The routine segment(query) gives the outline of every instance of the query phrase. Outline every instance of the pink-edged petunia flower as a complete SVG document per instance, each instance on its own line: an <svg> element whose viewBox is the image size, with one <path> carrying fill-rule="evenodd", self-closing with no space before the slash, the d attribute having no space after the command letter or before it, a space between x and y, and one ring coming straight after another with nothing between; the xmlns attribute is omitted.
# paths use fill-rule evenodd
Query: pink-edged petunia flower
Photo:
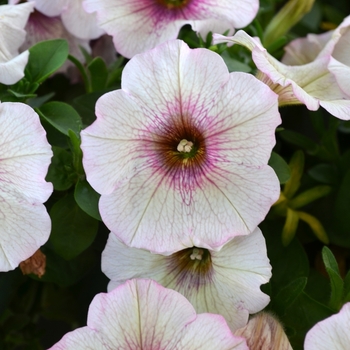
<svg viewBox="0 0 350 350"><path fill-rule="evenodd" d="M52 155L51 148L46 139L46 133L40 123L38 116L30 106L20 103L0 102L0 271L6 271L16 268L20 262L32 256L38 248L46 242L49 236L51 228L51 222L45 207L42 203L46 201L53 191L52 183L46 183L45 178Z"/></svg>
<svg viewBox="0 0 350 350"><path fill-rule="evenodd" d="M150 278L164 286L175 290L184 295L191 303L198 313L209 312L224 316L231 330L235 331L247 324L249 313L253 314L263 309L269 303L270 297L260 291L261 284L267 283L271 276L271 267L267 256L265 240L258 227L254 232L247 236L236 237L229 242L219 251L212 251L198 247L190 247L168 256L153 254L147 251L126 246L118 240L114 234L110 234L106 247L102 255L102 270L111 280L107 288L111 290L126 280L133 278Z"/></svg>
<svg viewBox="0 0 350 350"><path fill-rule="evenodd" d="M82 3L88 13L96 12L98 23L108 34L112 35L116 50L122 55L129 58L137 54L153 48L166 41L177 38L180 28L186 24L190 24L195 32L199 32L204 38L209 31L222 33L228 30L232 34L235 28L242 28L249 24L256 16L259 6L259 0L132 0L128 1L120 0L86 0Z"/></svg>
<svg viewBox="0 0 350 350"><path fill-rule="evenodd" d="M345 303L339 313L332 316L324 320L317 323L306 335L304 346L304 350L349 350L350 338L349 330L350 328L350 303Z"/></svg>
<svg viewBox="0 0 350 350"><path fill-rule="evenodd" d="M33 10L33 4L27 3L17 5L0 5L0 83L8 85L16 84L24 75L24 70L27 63L28 62L29 52L25 51L20 54L18 50L25 40L26 33L24 29L28 19L29 15Z"/></svg>
<svg viewBox="0 0 350 350"><path fill-rule="evenodd" d="M69 33L64 26L60 17L49 17L36 10L29 16L28 22L25 27L27 34L26 39L20 49L21 51L26 50L35 44L45 40L58 39L66 39L68 43L70 53L81 62L85 63L85 58L80 48L83 48L90 53L91 49L88 40L83 40L76 37ZM69 78L73 81L78 80L80 75L78 71L74 71L75 66L71 61L67 60L64 64L57 72L61 72L66 73L69 69Z"/></svg>
<svg viewBox="0 0 350 350"><path fill-rule="evenodd" d="M229 73L221 57L214 52L204 49L191 50L183 41L175 40L159 46L130 60L123 70L122 89L105 94L96 103L97 120L82 132L83 163L88 181L101 196L99 206L102 219L110 230L129 246L146 249L157 253L168 254L193 246L217 250L236 235L250 234L264 218L270 207L278 198L280 189L278 180L273 170L267 164L275 139L274 131L280 120L277 105L277 95L251 75L243 73Z"/></svg>
<svg viewBox="0 0 350 350"><path fill-rule="evenodd" d="M286 52L282 60L283 63L291 65L295 65L306 64L325 54L331 53L331 57L328 66L329 71L335 76L338 84L344 92L349 95L350 87L350 15L343 20L343 22L334 30L318 35L314 34L310 34L305 38L298 38L285 47Z"/></svg>
<svg viewBox="0 0 350 350"><path fill-rule="evenodd" d="M274 91L279 94L279 106L297 104L304 104L310 110L316 110L321 106L334 116L338 118L346 120L350 119L350 95L342 90L337 81L335 76L330 72L329 67L331 59L331 46L327 46L323 53L310 63L294 66L287 65L280 62L267 52L258 38L252 38L243 31L238 31L233 37L227 37L217 34L213 34L215 44L221 43L238 44L245 46L252 51L252 58L259 71L256 77L268 85Z"/></svg>
<svg viewBox="0 0 350 350"><path fill-rule="evenodd" d="M97 22L96 15L87 13L82 6L82 0L28 0L35 3L35 8L46 16L51 17L60 16L65 27L69 33L80 39L87 40L96 39L106 32L97 26Z"/></svg>
<svg viewBox="0 0 350 350"><path fill-rule="evenodd" d="M174 291L163 287L150 280L131 280L108 293L101 293L95 296L89 308L87 326L68 333L49 350L64 350L97 349L102 350L121 349L151 349L174 350L211 350L215 349L226 350L249 350L243 338L234 336L231 332L222 316L210 314L196 314L195 310L185 297Z"/></svg>

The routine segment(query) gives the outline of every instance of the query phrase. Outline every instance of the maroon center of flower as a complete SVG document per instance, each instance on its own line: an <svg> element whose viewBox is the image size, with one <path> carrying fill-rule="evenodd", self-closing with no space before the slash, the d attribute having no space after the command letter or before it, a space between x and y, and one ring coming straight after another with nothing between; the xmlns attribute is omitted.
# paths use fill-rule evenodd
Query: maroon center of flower
<svg viewBox="0 0 350 350"><path fill-rule="evenodd" d="M213 269L211 255L208 249L194 247L182 250L169 256L168 265L169 273L176 276L175 285L180 288L185 288L188 292L194 287L197 291L202 286L212 281Z"/></svg>
<svg viewBox="0 0 350 350"><path fill-rule="evenodd" d="M203 133L200 128L194 125L192 119L187 116L177 116L175 117L171 117L162 127L157 133L155 140L156 150L162 160L162 163L169 168L188 166L200 166L205 161L206 153L205 141Z"/></svg>
<svg viewBox="0 0 350 350"><path fill-rule="evenodd" d="M185 7L191 0L155 0L155 2L168 9L177 9Z"/></svg>

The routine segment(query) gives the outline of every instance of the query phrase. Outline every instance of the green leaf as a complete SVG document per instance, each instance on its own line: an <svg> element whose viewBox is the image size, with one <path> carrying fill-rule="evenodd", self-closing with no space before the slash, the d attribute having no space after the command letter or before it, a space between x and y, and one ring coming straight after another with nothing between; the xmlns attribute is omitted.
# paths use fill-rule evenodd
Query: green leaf
<svg viewBox="0 0 350 350"><path fill-rule="evenodd" d="M343 299L343 303L349 302L350 300L350 270L349 270L344 280L344 286Z"/></svg>
<svg viewBox="0 0 350 350"><path fill-rule="evenodd" d="M96 120L95 111L95 104L99 97L101 97L104 92L94 92L84 95L80 96L74 99L73 104L76 109L81 116L82 116L84 125L90 125Z"/></svg>
<svg viewBox="0 0 350 350"><path fill-rule="evenodd" d="M76 185L74 195L76 201L79 206L83 210L88 214L94 218L101 221L100 212L99 214L98 204L100 196L90 185L86 180L79 180Z"/></svg>
<svg viewBox="0 0 350 350"><path fill-rule="evenodd" d="M305 212L299 211L297 211L298 215L299 215L299 219L307 223L310 228L318 239L325 244L329 244L329 239L327 234L321 222L315 217Z"/></svg>
<svg viewBox="0 0 350 350"><path fill-rule="evenodd" d="M92 91L96 91L101 90L106 88L108 77L108 71L105 63L103 59L99 57L95 57L88 65L87 68L90 74L90 79Z"/></svg>
<svg viewBox="0 0 350 350"><path fill-rule="evenodd" d="M289 207L293 209L296 209L306 205L314 201L327 195L331 192L332 188L329 186L323 185L321 186L317 186L305 191L289 201Z"/></svg>
<svg viewBox="0 0 350 350"><path fill-rule="evenodd" d="M286 183L283 190L283 193L287 199L292 198L299 188L302 175L303 175L304 165L305 160L303 152L299 150L294 153L290 161L289 166L291 171L291 175L289 180Z"/></svg>
<svg viewBox="0 0 350 350"><path fill-rule="evenodd" d="M303 345L305 336L308 331L318 322L332 315L333 311L326 306L320 303L313 299L303 291L296 300L286 310L284 315L280 317L281 321L286 327L294 330L294 334L289 337L293 350L303 349Z"/></svg>
<svg viewBox="0 0 350 350"><path fill-rule="evenodd" d="M298 227L299 219L297 212L289 208L287 208L287 212L285 224L282 231L282 242L284 246L286 246L291 242L295 235Z"/></svg>
<svg viewBox="0 0 350 350"><path fill-rule="evenodd" d="M285 311L299 296L303 292L305 287L307 283L307 277L300 277L290 282L287 286L280 289L280 290L276 295L271 306L279 315L283 315Z"/></svg>
<svg viewBox="0 0 350 350"><path fill-rule="evenodd" d="M311 139L297 132L289 130L282 130L279 135L286 141L302 148L308 152L309 154L314 155L319 151L319 145L316 143Z"/></svg>
<svg viewBox="0 0 350 350"><path fill-rule="evenodd" d="M85 179L85 174L82 163L82 151L80 147L81 143L80 135L75 133L71 130L68 131L69 139L69 146L72 152L73 158L73 166L77 173L80 178L84 177Z"/></svg>
<svg viewBox="0 0 350 350"><path fill-rule="evenodd" d="M51 209L50 214L52 222L52 232L49 240L56 253L65 259L69 260L79 255L91 245L96 235L98 227L98 221L97 221L83 211L76 203L73 196L71 194L56 202Z"/></svg>
<svg viewBox="0 0 350 350"><path fill-rule="evenodd" d="M52 250L45 245L42 249L47 258L46 270L45 274L41 277L40 282L52 282L58 285L66 287L74 284L81 280L97 262L97 258L95 254L89 250L84 251L83 253L76 257L68 261L64 259L58 255ZM35 275L33 279L39 280Z"/></svg>
<svg viewBox="0 0 350 350"><path fill-rule="evenodd" d="M314 179L315 180L322 183L330 185L334 185L338 183L338 169L333 165L332 164L320 163L308 170L308 175Z"/></svg>
<svg viewBox="0 0 350 350"><path fill-rule="evenodd" d="M342 305L342 301L343 293L344 283L340 275L338 264L331 250L327 247L323 247L322 252L322 256L324 264L325 264L326 270L330 278L331 286L331 290L330 307L338 311Z"/></svg>
<svg viewBox="0 0 350 350"><path fill-rule="evenodd" d="M63 39L56 39L54 40L42 41L35 45L30 48L29 51L30 53L28 63L25 69L25 76L30 82L35 83L41 83L62 66L68 57L69 49L67 41Z"/></svg>
<svg viewBox="0 0 350 350"><path fill-rule="evenodd" d="M272 152L268 163L274 170L279 180L280 184L282 184L286 183L289 179L291 175L290 169L288 165L282 157L278 154L274 152Z"/></svg>
<svg viewBox="0 0 350 350"><path fill-rule="evenodd" d="M244 72L248 73L252 71L252 68L248 65L239 61L236 59L230 56L230 54L226 51L224 51L221 55L225 62L229 71L229 72L233 72L237 71Z"/></svg>
<svg viewBox="0 0 350 350"><path fill-rule="evenodd" d="M69 136L69 130L73 130L78 136L82 128L82 123L81 119L79 115L74 108L67 104L66 103L53 101L45 104L38 109L37 110L41 117L43 118L59 131L65 135Z"/></svg>
<svg viewBox="0 0 350 350"><path fill-rule="evenodd" d="M349 236L350 228L349 212L350 204L350 170L348 170L341 183L336 197L335 203L333 207L333 214L332 221L333 225L332 242L344 247L350 247L350 234Z"/></svg>
<svg viewBox="0 0 350 350"><path fill-rule="evenodd" d="M51 92L43 96L32 98L27 101L28 105L29 105L33 108L37 108L41 106L52 98L55 94L54 92Z"/></svg>
<svg viewBox="0 0 350 350"><path fill-rule="evenodd" d="M53 153L53 157L50 165L48 171L46 178L47 181L52 182L55 190L62 191L69 189L73 185L76 180L76 175L73 166L72 161L72 154L64 149L58 147L52 146Z"/></svg>
<svg viewBox="0 0 350 350"><path fill-rule="evenodd" d="M280 237L282 228L273 220L265 220L260 226L266 240L268 256L273 267L273 273L270 281L272 288L272 294L275 295L279 292L279 290L293 281L301 277L308 277L309 271L309 261L304 249L298 240L293 240L287 247L283 246Z"/></svg>

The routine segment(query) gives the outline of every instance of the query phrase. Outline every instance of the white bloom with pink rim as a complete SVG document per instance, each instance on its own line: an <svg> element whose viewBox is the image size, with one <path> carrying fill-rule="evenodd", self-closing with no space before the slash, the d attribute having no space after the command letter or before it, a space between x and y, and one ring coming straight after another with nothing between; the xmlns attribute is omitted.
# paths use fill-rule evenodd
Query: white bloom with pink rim
<svg viewBox="0 0 350 350"><path fill-rule="evenodd" d="M312 328L308 332L305 339L304 346L304 350L348 350L350 342L350 336L349 332L350 328L350 303L346 303L338 313L324 320L319 322Z"/></svg>
<svg viewBox="0 0 350 350"><path fill-rule="evenodd" d="M80 350L84 349L105 350L153 349L172 350L211 350L215 349L226 350L249 350L244 339L233 335L222 316L210 314L197 314L192 306L185 297L175 291L165 288L150 280L130 280L108 293L101 293L95 296L89 308L87 326L68 333L49 350Z"/></svg>
<svg viewBox="0 0 350 350"><path fill-rule="evenodd" d="M350 96L349 92L345 92L338 83L336 77L329 68L332 60L332 45L328 45L316 59L309 63L295 66L290 66L280 62L267 52L258 38L253 38L243 31L238 31L233 37L227 37L217 34L213 34L213 44L223 43L234 44L239 44L248 48L252 53L252 58L259 71L257 77L266 84L279 95L279 105L305 104L308 109L313 111L318 109L321 106L331 114L340 119L346 120L350 120Z"/></svg>
<svg viewBox="0 0 350 350"><path fill-rule="evenodd" d="M204 49L191 50L183 41L176 40L163 44L148 52L136 56L128 62L123 72L121 90L110 92L102 96L96 104L97 120L82 132L83 163L88 180L94 189L102 195L99 204L101 216L108 228L129 246L146 249L156 253L169 254L193 246L217 250L235 236L250 234L265 217L271 206L278 199L280 190L279 182L272 168L267 165L275 140L275 128L280 122L276 94L251 75L243 73L229 73L223 59L214 52Z"/></svg>
<svg viewBox="0 0 350 350"><path fill-rule="evenodd" d="M99 28L97 24L96 15L87 13L84 9L82 5L83 0L28 0L35 3L35 8L46 16L53 17L60 16L65 27L69 33L80 39L86 40L95 39L105 33L103 29Z"/></svg>
<svg viewBox="0 0 350 350"><path fill-rule="evenodd" d="M129 58L137 54L153 48L167 40L176 39L182 26L190 24L193 30L200 33L205 38L209 31L223 33L228 30L232 35L234 28L242 28L249 24L256 16L259 6L259 0L128 0L86 0L82 3L88 13L96 12L99 26L112 36L116 50L122 55Z"/></svg>
<svg viewBox="0 0 350 350"><path fill-rule="evenodd" d="M27 3L17 5L1 5L0 8L0 83L8 85L14 84L24 77L24 70L27 63L28 62L29 52L25 51L20 54L18 50L25 40L26 34L24 28L27 22L28 18L34 7L33 4Z"/></svg>
<svg viewBox="0 0 350 350"><path fill-rule="evenodd" d="M224 316L230 328L233 332L247 324L249 315L261 311L269 303L270 297L260 291L260 285L268 282L271 277L271 267L267 256L265 240L259 228L249 235L236 237L229 242L219 251L212 251L198 247L190 247L168 256L153 254L147 251L126 246L118 240L114 234L110 234L106 247L102 255L102 270L111 280L108 286L109 291L127 280L133 278L151 278L165 287L173 289L184 295L191 302L197 313L210 312Z"/></svg>
<svg viewBox="0 0 350 350"><path fill-rule="evenodd" d="M30 106L20 103L0 102L0 271L7 271L16 268L20 262L32 256L37 249L47 241L51 230L51 221L45 207L42 203L46 201L53 191L53 185L44 180L51 160L52 154L51 148L46 138L46 133L39 121L39 117Z"/></svg>
<svg viewBox="0 0 350 350"><path fill-rule="evenodd" d="M282 59L283 64L296 65L306 64L327 53L330 52L331 56L328 66L329 71L334 75L340 88L349 95L350 87L350 16L347 16L335 30L318 35L314 34L310 34L305 38L298 38L285 47L286 53Z"/></svg>

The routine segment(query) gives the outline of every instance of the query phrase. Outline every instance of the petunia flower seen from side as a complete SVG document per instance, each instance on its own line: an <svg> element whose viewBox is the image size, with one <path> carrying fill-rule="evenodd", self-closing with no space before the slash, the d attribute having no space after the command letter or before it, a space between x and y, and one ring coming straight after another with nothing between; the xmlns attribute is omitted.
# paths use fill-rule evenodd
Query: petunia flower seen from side
<svg viewBox="0 0 350 350"><path fill-rule="evenodd" d="M286 52L282 59L283 64L295 65L306 64L327 53L330 52L331 56L328 66L328 70L334 75L340 88L349 95L350 87L350 16L347 16L335 30L318 35L314 34L310 34L305 38L299 38L293 41L284 48Z"/></svg>
<svg viewBox="0 0 350 350"><path fill-rule="evenodd" d="M17 5L0 5L0 83L8 85L14 84L24 77L24 70L27 63L28 62L29 52L25 51L19 54L18 50L25 40L26 33L24 29L30 13L33 11L33 4L27 3Z"/></svg>
<svg viewBox="0 0 350 350"><path fill-rule="evenodd" d="M89 54L91 51L88 40L82 40L77 38L68 32L63 25L60 17L49 17L44 15L38 11L34 11L29 17L28 21L25 27L27 34L26 39L20 49L22 51L27 49L39 42L46 40L57 39L66 39L68 43L70 54L77 58L81 62L85 62L85 58L81 50L82 46ZM68 59L61 68L56 73L66 73L69 71L68 75L72 81L80 79L79 73L74 71L73 67L75 66Z"/></svg>
<svg viewBox="0 0 350 350"><path fill-rule="evenodd" d="M249 350L243 338L234 336L230 331L223 317L219 315L207 314L196 314L195 310L185 297L174 291L163 287L150 280L131 280L108 293L101 293L95 296L89 308L87 326L68 333L56 344L49 350L69 350L94 349L105 350L118 349L137 349L190 350L210 350L214 349L227 350Z"/></svg>
<svg viewBox="0 0 350 350"><path fill-rule="evenodd" d="M204 39L209 31L223 33L228 30L232 34L235 28L242 28L249 24L256 16L259 6L259 0L133 0L128 1L120 0L84 0L83 5L89 13L96 12L98 23L108 34L112 35L116 50L122 55L129 58L137 54L148 50L168 40L176 39L182 26L189 23L193 30L201 34Z"/></svg>
<svg viewBox="0 0 350 350"><path fill-rule="evenodd" d="M169 254L182 249L194 246L218 250L233 236L250 234L264 218L270 207L278 198L280 189L278 180L274 172L267 164L275 139L274 131L280 120L277 105L277 95L251 75L243 73L229 73L221 57L206 49L191 50L183 41L175 40L164 44L146 53L135 56L125 67L122 76L122 89L105 94L97 101L96 110L97 120L82 132L83 163L88 180L94 189L102 195L99 204L101 216L108 228L129 246L146 249L156 253Z"/></svg>
<svg viewBox="0 0 350 350"><path fill-rule="evenodd" d="M324 320L317 323L306 335L304 345L304 350L345 350L349 349L350 339L349 331L350 327L350 303L346 303L338 313Z"/></svg>
<svg viewBox="0 0 350 350"><path fill-rule="evenodd" d="M49 236L51 228L51 221L45 207L42 203L46 201L53 191L52 184L45 181L45 177L51 160L52 154L51 148L46 139L46 133L40 123L38 116L31 107L21 103L4 102L0 104L0 271L7 271L16 268L20 262L32 256L38 248L46 242Z"/></svg>
<svg viewBox="0 0 350 350"><path fill-rule="evenodd" d="M86 40L96 39L106 32L97 26L97 22L96 15L87 13L82 6L82 0L28 0L35 3L35 8L46 16L51 17L60 16L63 24L69 33L79 39Z"/></svg>
<svg viewBox="0 0 350 350"><path fill-rule="evenodd" d="M236 237L226 244L221 250L216 252L199 247L190 247L168 256L153 254L144 250L127 247L111 233L102 256L102 270L111 280L108 286L109 291L127 280L133 278L150 278L164 286L175 290L184 295L191 303L198 313L209 312L224 316L230 328L233 332L247 324L249 313L253 314L263 309L269 303L270 298L260 290L260 285L268 282L271 276L271 267L267 256L265 240L259 228L247 236Z"/></svg>
<svg viewBox="0 0 350 350"><path fill-rule="evenodd" d="M217 44L221 43L238 44L245 46L252 51L252 58L259 71L256 77L268 85L274 91L279 94L279 105L305 104L308 109L313 111L318 109L320 105L331 114L340 119L346 120L350 119L350 95L343 91L337 82L336 77L330 72L329 67L331 59L331 48L330 46L315 60L307 64L295 66L289 66L280 62L267 52L258 38L253 38L243 31L238 31L233 37L227 37L217 34L213 34L213 43Z"/></svg>

